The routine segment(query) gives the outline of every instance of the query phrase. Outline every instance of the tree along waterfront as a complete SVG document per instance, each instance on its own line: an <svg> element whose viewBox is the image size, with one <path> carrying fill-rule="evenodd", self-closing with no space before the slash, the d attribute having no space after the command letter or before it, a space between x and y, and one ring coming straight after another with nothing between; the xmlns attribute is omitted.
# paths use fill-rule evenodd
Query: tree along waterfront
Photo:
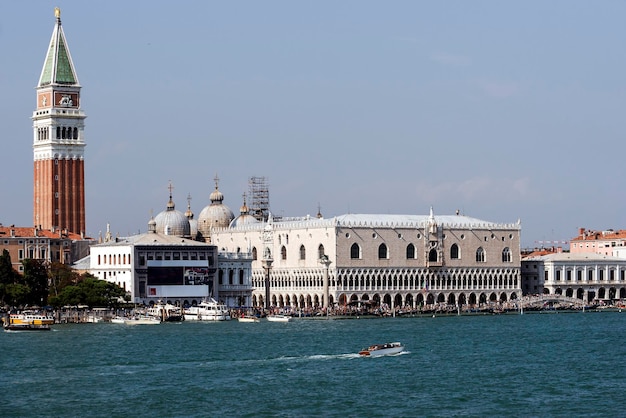
<svg viewBox="0 0 626 418"><path fill-rule="evenodd" d="M22 309L35 306L40 307L50 306L54 308L60 308L64 306L72 306L85 305L90 308L101 307L117 308L125 298L126 292L115 284L99 280L89 274L79 274L63 263L47 263L42 260L26 259L22 260L23 270L22 274L13 268L8 250L4 250L0 256L0 307L6 311L13 308Z"/></svg>

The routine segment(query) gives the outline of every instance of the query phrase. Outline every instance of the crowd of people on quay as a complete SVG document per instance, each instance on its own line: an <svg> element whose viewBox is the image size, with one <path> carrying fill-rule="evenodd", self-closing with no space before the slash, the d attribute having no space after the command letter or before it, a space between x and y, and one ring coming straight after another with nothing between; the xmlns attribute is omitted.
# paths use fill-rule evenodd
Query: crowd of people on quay
<svg viewBox="0 0 626 418"><path fill-rule="evenodd" d="M254 315L261 316L268 314L279 314L297 317L315 317L332 316L355 317L368 316L387 317L433 315L490 314L517 313L521 311L537 311L607 309L621 309L626 308L626 303L619 300L610 302L600 300L587 303L571 298L563 298L553 295L534 294L507 301L490 301L478 304L467 304L459 305L443 303L425 304L415 307L409 305L392 307L385 303L378 305L371 303L354 303L346 305L336 305L327 309L320 307L293 308L289 306L283 307L273 307L268 310L259 308L253 309ZM235 317L244 311L238 310L232 315Z"/></svg>
<svg viewBox="0 0 626 418"><path fill-rule="evenodd" d="M499 303L493 302L476 305L450 305L445 303L429 304L416 307L404 306L391 308L388 304L384 303L379 305L365 304L336 305L327 309L320 306L300 308L293 308L289 306L281 307L273 307L269 309L255 308L241 308L232 310L230 315L234 318L247 315L262 317L268 315L285 315L304 318L319 317L358 317L365 316L380 317L413 316L440 314L499 313L519 310L519 305L514 302Z"/></svg>
<svg viewBox="0 0 626 418"><path fill-rule="evenodd" d="M621 300L611 301L598 300L588 305L570 298L559 300L553 295L536 295L526 295L519 299L507 301L493 301L477 304L453 305L445 303L426 304L415 307L405 305L391 308L388 304L384 303L378 305L371 302L360 302L343 305L335 305L327 309L320 306L298 308L289 306L265 308L261 307L236 307L230 309L230 317L234 319L244 316L255 316L261 318L270 315L285 315L298 318L344 317L389 317L435 315L459 315L515 313L520 311L571 310L595 310L626 309L626 302ZM56 323L78 323L99 322L115 316L128 316L128 313L142 308L142 306L115 309L97 308L90 309L86 306L63 307L55 310L50 307L30 307L30 311L41 312L54 317ZM8 308L0 309L0 316L6 316L16 310Z"/></svg>

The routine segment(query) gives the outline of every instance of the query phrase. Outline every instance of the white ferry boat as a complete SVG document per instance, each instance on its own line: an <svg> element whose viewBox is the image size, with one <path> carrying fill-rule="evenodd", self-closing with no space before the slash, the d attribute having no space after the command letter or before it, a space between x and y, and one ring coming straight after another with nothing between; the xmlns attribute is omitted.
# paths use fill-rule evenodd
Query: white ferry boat
<svg viewBox="0 0 626 418"><path fill-rule="evenodd" d="M226 305L222 304L211 298L211 299L202 301L196 306L191 306L183 310L184 314L184 320L195 321L225 321L231 319L229 311Z"/></svg>

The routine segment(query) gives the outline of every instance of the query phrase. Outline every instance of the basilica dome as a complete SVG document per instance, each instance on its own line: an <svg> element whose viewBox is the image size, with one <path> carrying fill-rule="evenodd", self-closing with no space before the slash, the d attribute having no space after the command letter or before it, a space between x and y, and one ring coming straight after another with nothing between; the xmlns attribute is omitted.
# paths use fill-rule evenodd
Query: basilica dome
<svg viewBox="0 0 626 418"><path fill-rule="evenodd" d="M223 204L224 196L218 189L218 183L216 178L216 183L215 190L210 195L211 203L201 211L198 217L198 230L205 238L210 236L211 229L217 227L228 227L234 218L234 214L229 207Z"/></svg>
<svg viewBox="0 0 626 418"><path fill-rule="evenodd" d="M240 215L235 218L230 224L230 227L235 227L243 225L254 224L259 222L254 216L250 215L249 210L246 204L245 195L244 196L244 200L243 204L240 209Z"/></svg>
<svg viewBox="0 0 626 418"><path fill-rule="evenodd" d="M168 202L166 210L159 213L154 219L156 226L156 232L160 234L185 237L189 237L191 233L189 220L183 213L175 209L175 205L170 194L170 198Z"/></svg>

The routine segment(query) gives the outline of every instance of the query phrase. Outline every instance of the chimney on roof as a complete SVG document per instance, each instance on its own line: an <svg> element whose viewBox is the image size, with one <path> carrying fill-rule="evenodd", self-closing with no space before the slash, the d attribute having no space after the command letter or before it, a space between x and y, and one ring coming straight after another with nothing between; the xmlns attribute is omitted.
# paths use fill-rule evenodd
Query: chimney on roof
<svg viewBox="0 0 626 418"><path fill-rule="evenodd" d="M15 237L15 230L13 229L11 229L10 232L11 237Z"/></svg>
<svg viewBox="0 0 626 418"><path fill-rule="evenodd" d="M579 236L584 236L585 232L585 228L579 228Z"/></svg>

